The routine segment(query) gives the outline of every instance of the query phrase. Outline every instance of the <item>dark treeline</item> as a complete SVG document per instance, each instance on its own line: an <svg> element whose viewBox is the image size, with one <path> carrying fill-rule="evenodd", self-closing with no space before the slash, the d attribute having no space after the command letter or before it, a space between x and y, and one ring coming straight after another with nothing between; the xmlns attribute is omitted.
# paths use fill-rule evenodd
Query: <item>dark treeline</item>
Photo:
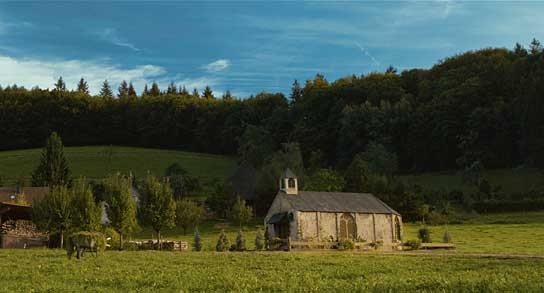
<svg viewBox="0 0 544 293"><path fill-rule="evenodd" d="M0 89L0 146L1 150L40 147L51 132L58 131L66 145L101 145L108 144L168 148L223 154L235 154L243 143L244 131L251 125L251 132L262 137L269 152L280 149L283 142L298 142L306 165L317 152L320 156L322 167L346 168L357 154L363 152L370 143L381 144L398 157L398 168L401 172L455 169L479 160L486 168L512 167L522 164L544 167L544 53L539 42L534 39L528 50L517 44L514 49L492 48L466 53L445 59L428 70L416 69L398 72L391 66L386 72L346 77L329 83L321 74L303 84L294 81L291 95L261 93L244 100L234 99L229 93L217 98L209 87L202 93L171 85L163 92L155 84L138 96L131 84L123 82L115 94L106 81L99 96L89 96L84 79L79 83L77 91L67 91L62 79L50 90L37 89L27 90L14 85Z"/></svg>

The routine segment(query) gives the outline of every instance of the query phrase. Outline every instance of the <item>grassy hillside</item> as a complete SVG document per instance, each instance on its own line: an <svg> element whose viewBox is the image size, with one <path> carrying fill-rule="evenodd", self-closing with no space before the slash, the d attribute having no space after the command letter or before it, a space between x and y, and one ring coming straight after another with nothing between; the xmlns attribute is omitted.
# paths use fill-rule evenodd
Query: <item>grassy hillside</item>
<svg viewBox="0 0 544 293"><path fill-rule="evenodd" d="M544 171L536 169L501 169L497 170L488 170L484 172L484 176L493 186L501 185L503 192L508 194L522 192L526 192L532 190L544 190ZM473 187L463 183L461 176L455 172L439 172L437 173L427 173L411 175L404 175L400 177L403 182L409 185L417 184L421 186L426 190L443 190L448 191L456 189L463 191L473 191Z"/></svg>
<svg viewBox="0 0 544 293"><path fill-rule="evenodd" d="M205 185L215 180L222 180L232 172L236 165L235 159L228 157L215 155L168 150L110 146L87 146L85 147L65 147L65 154L68 161L72 176L85 176L89 178L102 178L115 171L128 172L130 171L138 177L144 176L148 171L158 175L163 174L165 169L169 164L177 162L191 174L199 177ZM41 149L9 151L0 152L0 175L3 179L5 184L13 184L18 178L23 177L30 181L30 176L39 161Z"/></svg>
<svg viewBox="0 0 544 293"><path fill-rule="evenodd" d="M194 291L215 292L330 292L530 292L543 292L544 259L529 259L455 256L391 255L333 251L321 252L253 252L231 253L201 252L166 252L150 251L130 252L108 251L97 257L86 254L82 260L68 260L65 252L58 250L33 249L29 250L0 250L2 285L1 291L11 292L32 291L62 292L67 291L120 292L190 292Z"/></svg>

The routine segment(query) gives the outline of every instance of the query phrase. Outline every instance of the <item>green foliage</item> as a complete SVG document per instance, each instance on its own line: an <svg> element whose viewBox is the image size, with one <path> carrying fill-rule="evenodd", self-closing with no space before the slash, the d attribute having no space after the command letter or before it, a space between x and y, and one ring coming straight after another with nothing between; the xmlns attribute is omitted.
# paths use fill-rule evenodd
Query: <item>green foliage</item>
<svg viewBox="0 0 544 293"><path fill-rule="evenodd" d="M252 125L248 125L239 140L238 154L240 163L245 163L257 168L261 167L267 157L268 158L273 152L273 143L271 135L265 128Z"/></svg>
<svg viewBox="0 0 544 293"><path fill-rule="evenodd" d="M340 239L338 240L337 249L340 250L353 250L355 247L354 241L352 239L346 238L344 239Z"/></svg>
<svg viewBox="0 0 544 293"><path fill-rule="evenodd" d="M250 221L253 216L253 209L250 207L246 205L245 200L243 200L239 197L238 196L236 200L234 203L229 212L229 217L231 221L237 224L239 224L240 227Z"/></svg>
<svg viewBox="0 0 544 293"><path fill-rule="evenodd" d="M108 249L113 250L118 250L119 248L120 236L118 232L114 229L110 227L105 227L102 232L104 235L109 246ZM124 248L126 249L126 245Z"/></svg>
<svg viewBox="0 0 544 293"><path fill-rule="evenodd" d="M236 236L235 249L237 251L244 251L246 250L246 246L245 241L243 234L242 229L239 229L237 237Z"/></svg>
<svg viewBox="0 0 544 293"><path fill-rule="evenodd" d="M74 228L83 231L99 231L101 227L102 209L101 203L96 203L91 188L85 178L81 178L75 182L71 189L73 200L73 224Z"/></svg>
<svg viewBox="0 0 544 293"><path fill-rule="evenodd" d="M263 249L264 247L264 241L266 241L267 240L263 239L263 235L261 230L260 227L257 231L255 239L255 249L258 251Z"/></svg>
<svg viewBox="0 0 544 293"><path fill-rule="evenodd" d="M91 288L95 291L158 291L193 292L228 291L245 292L278 291L286 292L319 291L360 292L412 292L417 291L438 292L540 292L542 287L541 277L544 272L544 260L536 258L528 259L521 258L452 256L412 255L371 255L356 253L325 253L321 252L289 253L249 253L223 254L212 252L190 252L174 257L174 253L151 253L147 251L107 251L105 257L92 258L78 262L67 262L63 251L33 249L29 250L0 250L0 257L4 263L0 272L5 279L15 279L27 272L29 262L49 273L45 274L29 274L26 282L5 282L2 289L9 292L30 291L50 292L87 291ZM298 274L285 274L286 265ZM142 263L145 267L162 269L142 269ZM365 275L365 279L352 277Z"/></svg>
<svg viewBox="0 0 544 293"><path fill-rule="evenodd" d="M202 220L204 216L204 211L203 207L196 202L192 200L188 199L183 199L176 202L176 224L183 228L183 234L185 235L188 228L193 228L197 226Z"/></svg>
<svg viewBox="0 0 544 293"><path fill-rule="evenodd" d="M152 175L148 175L139 190L141 195L138 210L141 219L143 224L151 226L157 234L160 243L160 232L165 228L171 228L175 226L176 212L176 202L174 201L172 191L167 182L161 182Z"/></svg>
<svg viewBox="0 0 544 293"><path fill-rule="evenodd" d="M104 180L104 186L107 199L107 207L106 209L110 224L120 235L119 244L119 248L123 250L123 237L131 234L137 228L136 215L136 205L131 194L132 182L131 178L127 178L119 173L117 173Z"/></svg>
<svg viewBox="0 0 544 293"><path fill-rule="evenodd" d="M106 80L105 80L102 85L99 95L101 97L107 99L112 99L113 97L113 93L108 81Z"/></svg>
<svg viewBox="0 0 544 293"><path fill-rule="evenodd" d="M233 204L232 197L233 192L230 190L229 186L225 186L225 184L217 183L213 191L206 199L206 205L220 218L226 218L228 215L228 213Z"/></svg>
<svg viewBox="0 0 544 293"><path fill-rule="evenodd" d="M222 230L220 234L219 238L216 245L216 251L221 252L223 252L229 250L230 246L230 244L226 234L224 230Z"/></svg>
<svg viewBox="0 0 544 293"><path fill-rule="evenodd" d="M418 230L418 239L420 239L422 243L431 243L431 230L427 227L423 227Z"/></svg>
<svg viewBox="0 0 544 293"><path fill-rule="evenodd" d="M397 171L398 167L397 158L396 154L389 152L382 144L371 142L367 146L365 152L361 154L361 158L368 163L369 171L375 174L385 175L390 177Z"/></svg>
<svg viewBox="0 0 544 293"><path fill-rule="evenodd" d="M417 239L415 240L408 240L405 244L405 246L409 247L412 250L418 250L421 246L421 240Z"/></svg>
<svg viewBox="0 0 544 293"><path fill-rule="evenodd" d="M194 244L193 244L195 252L196 251L201 251L202 249L202 243L200 233L198 227L195 228L194 237Z"/></svg>
<svg viewBox="0 0 544 293"><path fill-rule="evenodd" d="M165 175L168 179L168 181L173 192L174 198L177 200L193 195L202 189L199 179L190 175L179 163L173 163L167 167L165 171Z"/></svg>
<svg viewBox="0 0 544 293"><path fill-rule="evenodd" d="M380 249L383 245L383 240L378 240L374 242L372 242L368 245L376 250Z"/></svg>
<svg viewBox="0 0 544 293"><path fill-rule="evenodd" d="M64 156L63 145L60 136L58 136L56 132L53 132L46 141L46 145L42 151L40 162L32 174L32 182L33 186L55 186L69 183L69 171L67 162Z"/></svg>
<svg viewBox="0 0 544 293"><path fill-rule="evenodd" d="M449 231L446 230L443 235L442 240L445 243L452 243L452 239L450 234Z"/></svg>
<svg viewBox="0 0 544 293"><path fill-rule="evenodd" d="M304 186L304 190L317 191L338 192L343 190L345 186L345 182L342 177L332 170L326 169L320 169L311 174Z"/></svg>
<svg viewBox="0 0 544 293"><path fill-rule="evenodd" d="M72 205L73 203L73 195L67 187L63 185L59 185L51 187L50 192L40 201L34 202L32 212L32 218L38 229L49 232L58 233L60 234L60 246L63 247L64 237L64 233L71 228L73 224L74 210Z"/></svg>

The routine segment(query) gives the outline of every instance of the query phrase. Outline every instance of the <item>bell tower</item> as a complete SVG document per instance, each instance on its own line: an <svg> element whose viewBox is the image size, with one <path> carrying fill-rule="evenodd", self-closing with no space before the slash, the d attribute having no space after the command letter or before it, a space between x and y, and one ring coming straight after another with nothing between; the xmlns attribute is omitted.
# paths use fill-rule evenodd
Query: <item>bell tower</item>
<svg viewBox="0 0 544 293"><path fill-rule="evenodd" d="M280 186L280 191L281 191L287 194L296 195L298 194L298 180L296 175L288 168L287 168L281 177L279 182Z"/></svg>

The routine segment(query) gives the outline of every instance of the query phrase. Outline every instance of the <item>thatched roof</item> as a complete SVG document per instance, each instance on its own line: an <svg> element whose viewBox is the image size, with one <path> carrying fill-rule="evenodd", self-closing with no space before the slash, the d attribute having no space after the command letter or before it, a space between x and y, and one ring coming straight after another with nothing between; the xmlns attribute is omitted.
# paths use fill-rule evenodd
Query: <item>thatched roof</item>
<svg viewBox="0 0 544 293"><path fill-rule="evenodd" d="M394 210L372 194L366 193L352 193L330 192L298 191L297 195L286 194L282 192L278 193L280 200L284 200L290 205L293 210L310 212L314 211L319 212L352 212L365 213L388 214L394 214L399 215L399 213Z"/></svg>

